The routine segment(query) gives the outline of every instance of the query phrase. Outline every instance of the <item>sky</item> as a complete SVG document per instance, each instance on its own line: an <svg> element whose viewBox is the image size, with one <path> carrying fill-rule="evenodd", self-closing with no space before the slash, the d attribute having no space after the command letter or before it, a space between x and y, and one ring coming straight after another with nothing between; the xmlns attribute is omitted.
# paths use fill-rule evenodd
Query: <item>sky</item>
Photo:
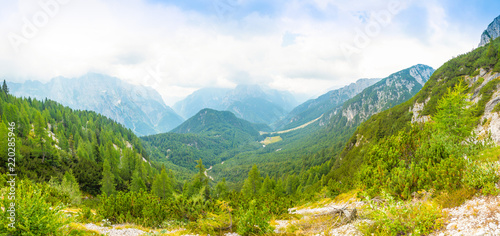
<svg viewBox="0 0 500 236"><path fill-rule="evenodd" d="M13 82L32 80L48 81L52 78L60 76L71 78L78 77L90 72L111 75L131 83L153 87L161 94L167 105L172 105L198 89L205 87L232 88L239 84L259 84L273 89L289 91L301 98L310 98L356 81L361 78L382 78L416 64L425 64L437 68L455 56L468 52L477 47L481 34L492 20L500 14L500 1L493 0L303 0L73 0L0 0L0 77Z"/></svg>

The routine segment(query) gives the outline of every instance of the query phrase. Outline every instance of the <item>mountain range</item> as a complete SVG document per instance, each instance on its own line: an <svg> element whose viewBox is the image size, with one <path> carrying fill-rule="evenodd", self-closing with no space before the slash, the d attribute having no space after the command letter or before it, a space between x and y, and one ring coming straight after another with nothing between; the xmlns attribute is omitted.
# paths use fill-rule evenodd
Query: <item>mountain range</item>
<svg viewBox="0 0 500 236"><path fill-rule="evenodd" d="M223 111L229 111L233 113L239 118L244 119L253 123L262 123L270 125L284 116L297 105L297 102L292 94L288 92L279 91L262 87L258 85L238 85L235 89L212 88L204 88L197 91L187 97L183 100L176 103L173 107L175 111L183 117L188 118L194 115L204 108L208 108Z"/></svg>
<svg viewBox="0 0 500 236"><path fill-rule="evenodd" d="M9 83L9 87L12 94L16 96L36 98L40 100L47 98L58 102L75 110L89 110L97 112L110 118L124 125L139 136L166 132L174 128L183 122L183 119L178 115L170 107L166 105L158 92L151 88L143 86L129 84L117 78L100 74L90 73L77 78L65 78L61 77L55 78L47 83L42 83L38 81L27 81L23 83Z"/></svg>
<svg viewBox="0 0 500 236"><path fill-rule="evenodd" d="M294 108L286 117L275 123L277 130L293 128L304 124L321 116L326 112L343 104L344 102L353 97L368 87L381 80L379 79L359 79L359 80L339 89L330 91L322 95L315 99L311 99Z"/></svg>

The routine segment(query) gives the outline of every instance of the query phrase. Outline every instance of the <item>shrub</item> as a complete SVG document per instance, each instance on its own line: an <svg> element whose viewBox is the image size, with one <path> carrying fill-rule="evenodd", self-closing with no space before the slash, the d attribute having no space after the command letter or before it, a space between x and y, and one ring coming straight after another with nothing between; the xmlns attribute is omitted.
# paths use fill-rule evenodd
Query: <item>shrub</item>
<svg viewBox="0 0 500 236"><path fill-rule="evenodd" d="M42 185L38 184L34 184L29 181L24 181L24 180L17 183L15 206L15 229L8 227L9 220L8 218L10 213L6 210L0 212L3 215L0 218L0 234L5 235L59 235L59 229L64 226L70 223L70 222L61 211L62 205L59 205L54 207L46 201L48 196ZM6 197L0 201L2 207L9 208L10 200Z"/></svg>
<svg viewBox="0 0 500 236"><path fill-rule="evenodd" d="M426 235L443 226L444 216L439 205L430 201L404 202L394 201L394 199L388 195L386 195L387 204L384 206L378 207L373 201L369 200L369 207L367 217L371 219L371 223L364 222L359 224L358 228L366 235Z"/></svg>
<svg viewBox="0 0 500 236"><path fill-rule="evenodd" d="M473 188L468 187L464 187L456 190L443 191L436 196L434 200L442 207L445 208L451 208L456 207L461 205L466 201L470 199L476 194L476 190Z"/></svg>
<svg viewBox="0 0 500 236"><path fill-rule="evenodd" d="M252 200L249 205L248 209L242 209L241 215L238 217L237 232L242 235L260 234L264 233L268 233L272 232L271 224L270 226L269 222L271 214L267 214L267 209L262 208L257 202L256 200Z"/></svg>

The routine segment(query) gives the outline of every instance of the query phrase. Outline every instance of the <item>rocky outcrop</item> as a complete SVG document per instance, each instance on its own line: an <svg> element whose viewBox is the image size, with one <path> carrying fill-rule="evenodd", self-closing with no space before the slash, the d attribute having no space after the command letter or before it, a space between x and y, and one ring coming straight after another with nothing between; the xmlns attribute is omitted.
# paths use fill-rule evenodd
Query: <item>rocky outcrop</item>
<svg viewBox="0 0 500 236"><path fill-rule="evenodd" d="M498 17L494 19L492 23L490 23L486 30L482 33L480 42L479 47L483 46L490 42L492 40L500 36L500 16L498 16Z"/></svg>
<svg viewBox="0 0 500 236"><path fill-rule="evenodd" d="M434 69L428 66L422 65L417 65L395 73L375 84L365 89L364 91L348 101L344 104L341 110L337 110L330 112L331 114L324 117L334 117L332 122L337 122L342 119L346 119L346 124L350 126L356 126L367 119L374 114L390 108L403 102L409 99L419 91L431 76L434 71ZM335 118L333 113L337 113L339 117Z"/></svg>

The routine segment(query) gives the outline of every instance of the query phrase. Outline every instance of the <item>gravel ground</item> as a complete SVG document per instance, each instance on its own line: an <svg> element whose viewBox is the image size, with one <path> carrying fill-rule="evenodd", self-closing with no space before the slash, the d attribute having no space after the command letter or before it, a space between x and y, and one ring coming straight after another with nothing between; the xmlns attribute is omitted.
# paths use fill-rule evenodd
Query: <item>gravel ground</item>
<svg viewBox="0 0 500 236"><path fill-rule="evenodd" d="M84 226L88 229L98 231L99 233L111 236L138 236L147 233L141 230L132 228L117 229L115 228L119 226L118 225L111 227L104 227L98 226L94 224L87 224Z"/></svg>
<svg viewBox="0 0 500 236"><path fill-rule="evenodd" d="M457 207L449 209L445 209L449 215L447 223L443 229L432 234L434 236L457 235L500 235L500 229L499 225L500 219L500 196L488 197L483 196L474 198Z"/></svg>

